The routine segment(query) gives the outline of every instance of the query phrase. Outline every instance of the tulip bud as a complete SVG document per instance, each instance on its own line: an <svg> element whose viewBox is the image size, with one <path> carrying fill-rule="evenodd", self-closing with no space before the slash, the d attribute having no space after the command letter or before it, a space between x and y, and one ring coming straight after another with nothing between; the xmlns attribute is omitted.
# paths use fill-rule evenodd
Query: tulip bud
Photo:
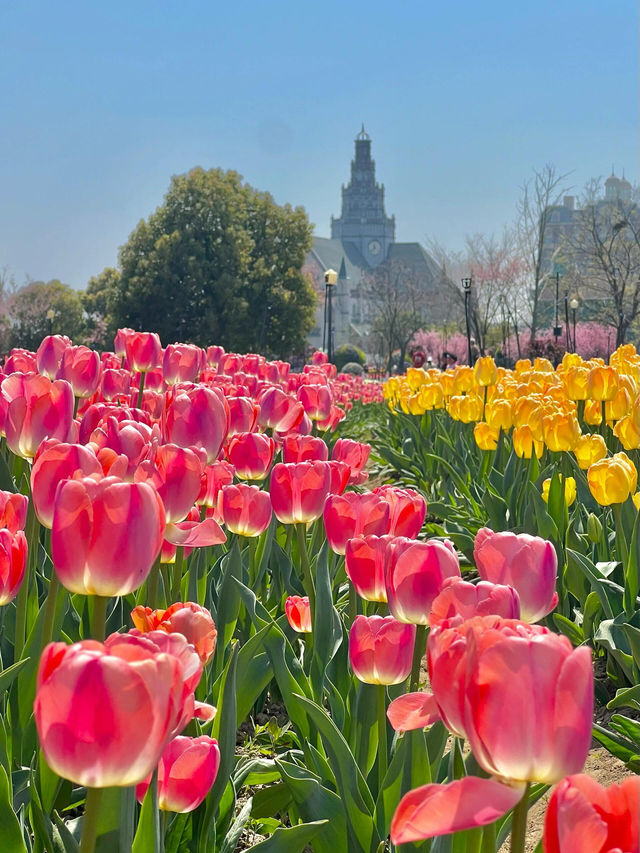
<svg viewBox="0 0 640 853"><path fill-rule="evenodd" d="M390 617L373 616L369 617L358 615L351 628L349 639L349 657L351 666L357 678L365 683L387 685L400 683L410 676L416 629L414 625L401 623Z"/></svg>
<svg viewBox="0 0 640 853"><path fill-rule="evenodd" d="M589 539L593 544L597 544L602 541L603 531L602 525L598 517L594 513L590 513L587 520L587 532Z"/></svg>
<svg viewBox="0 0 640 853"><path fill-rule="evenodd" d="M307 596L302 597L298 596L289 596L285 602L285 613L290 626L295 631L299 633L312 633L311 613L309 599Z"/></svg>

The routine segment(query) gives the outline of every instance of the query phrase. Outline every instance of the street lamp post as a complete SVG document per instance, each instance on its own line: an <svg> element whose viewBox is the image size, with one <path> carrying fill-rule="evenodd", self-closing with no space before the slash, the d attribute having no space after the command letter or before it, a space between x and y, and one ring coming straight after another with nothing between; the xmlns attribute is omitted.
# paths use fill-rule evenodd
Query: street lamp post
<svg viewBox="0 0 640 853"><path fill-rule="evenodd" d="M325 316L325 335L327 342L327 352L328 362L332 364L333 358L333 337L332 314L332 289L337 283L338 274L334 269L329 269L325 272L324 277L326 288L325 298L327 308Z"/></svg>
<svg viewBox="0 0 640 853"><path fill-rule="evenodd" d="M555 276L556 281L555 296L555 323L553 332L555 340L556 347L557 347L559 338L562 330L559 324L559 287L560 273L556 271Z"/></svg>
<svg viewBox="0 0 640 853"><path fill-rule="evenodd" d="M579 301L574 295L569 302L569 307L571 308L572 314L573 340L573 352L576 352L576 313L579 306Z"/></svg>
<svg viewBox="0 0 640 853"><path fill-rule="evenodd" d="M564 300L565 314L565 328L566 350L567 352L571 349L570 342L569 311L569 291L565 290Z"/></svg>
<svg viewBox="0 0 640 853"><path fill-rule="evenodd" d="M468 348L468 364L472 365L471 337L470 328L470 303L472 280L470 277L461 279L461 281L464 293L464 302L466 325L466 329Z"/></svg>

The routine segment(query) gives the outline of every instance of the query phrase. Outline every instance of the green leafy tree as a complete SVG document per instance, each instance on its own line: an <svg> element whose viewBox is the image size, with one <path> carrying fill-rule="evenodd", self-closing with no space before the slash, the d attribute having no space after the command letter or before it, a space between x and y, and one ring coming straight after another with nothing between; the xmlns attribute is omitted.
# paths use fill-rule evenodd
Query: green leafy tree
<svg viewBox="0 0 640 853"><path fill-rule="evenodd" d="M42 281L33 281L18 289L11 298L8 311L11 322L12 334L12 345L35 350L45 335L52 334L65 334L77 344L82 341L85 331L82 303L78 291L55 279L46 283Z"/></svg>
<svg viewBox="0 0 640 853"><path fill-rule="evenodd" d="M256 350L272 355L286 355L302 349L307 332L313 324L315 303L313 288L301 271L311 240L311 227L303 209L277 205L271 196L246 185L236 172L195 168L187 174L174 177L162 205L145 221L140 222L120 251L120 278L113 278L113 300L107 299L109 323L157 331L165 344L179 339L203 345L218 343L238 351Z"/></svg>
<svg viewBox="0 0 640 853"><path fill-rule="evenodd" d="M113 315L113 303L116 298L120 281L120 274L118 270L108 266L98 275L91 278L88 283L85 291L80 294L83 307L86 315L87 333L87 343L96 348L107 350L113 346L113 340L117 327Z"/></svg>

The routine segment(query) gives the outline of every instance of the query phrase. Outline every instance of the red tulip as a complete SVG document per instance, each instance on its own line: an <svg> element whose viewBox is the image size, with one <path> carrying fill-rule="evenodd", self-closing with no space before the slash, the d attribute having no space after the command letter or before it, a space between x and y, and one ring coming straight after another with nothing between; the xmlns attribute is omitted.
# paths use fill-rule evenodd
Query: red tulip
<svg viewBox="0 0 640 853"><path fill-rule="evenodd" d="M555 589L557 573L557 556L552 543L536 536L506 532L495 533L488 528L483 528L477 532L474 544L474 558L480 577L493 583L510 585L517 590L520 600L521 618L528 622L536 622L555 608L558 598Z"/></svg>
<svg viewBox="0 0 640 853"><path fill-rule="evenodd" d="M124 343L126 354L127 363L132 373L146 373L159 366L162 358L162 348L159 336L155 333L143 332L129 332L125 337ZM117 353L118 349L114 341L114 348Z"/></svg>
<svg viewBox="0 0 640 853"><path fill-rule="evenodd" d="M387 535L381 536L369 535L352 538L346 543L345 560L345 569L359 596L367 601L387 602L385 582L386 569L393 537Z"/></svg>
<svg viewBox="0 0 640 853"><path fill-rule="evenodd" d="M113 476L97 481L91 478L64 481L59 485L55 498L51 539L52 559L60 581L70 592L106 596L126 595L138 588L146 579L154 561L160 552L165 530L165 512L161 499L150 485L143 483L124 483Z"/></svg>
<svg viewBox="0 0 640 853"><path fill-rule="evenodd" d="M71 386L65 380L52 381L37 374L14 374L2 380L1 393L7 402L5 428L7 443L13 453L24 458L34 458L41 442L46 438L55 438L61 441L68 441L74 434L73 421L74 399Z"/></svg>
<svg viewBox="0 0 640 853"><path fill-rule="evenodd" d="M228 436L238 433L254 432L260 411L260 407L251 399L247 397L240 396L227 398L230 416Z"/></svg>
<svg viewBox="0 0 640 853"><path fill-rule="evenodd" d="M152 456L141 463L134 474L134 482L148 482L158 493L164 506L167 524L181 521L186 518L200 492L203 468L198 454L191 449L179 447L173 444L164 444L155 448Z"/></svg>
<svg viewBox="0 0 640 853"><path fill-rule="evenodd" d="M195 345L185 344L174 344L167 346L164 352L162 366L163 378L167 385L173 385L179 382L195 382L204 364L205 356L204 351Z"/></svg>
<svg viewBox="0 0 640 853"><path fill-rule="evenodd" d="M279 463L274 466L270 480L270 493L273 510L278 520L285 524L306 523L313 521L321 516L329 491L331 476L328 462L302 462L294 464Z"/></svg>
<svg viewBox="0 0 640 853"><path fill-rule="evenodd" d="M182 447L193 447L205 449L209 463L216 460L227 435L229 424L229 411L227 401L219 390L203 387L198 387L190 391L178 391L168 406L165 423L165 439Z"/></svg>
<svg viewBox="0 0 640 853"><path fill-rule="evenodd" d="M283 390L277 387L269 387L259 397L260 411L258 421L263 428L270 428L279 432L287 432L295 427L303 417L304 411L303 405L290 395L286 394Z"/></svg>
<svg viewBox="0 0 640 853"><path fill-rule="evenodd" d="M159 651L153 642L133 646L125 641L109 645L89 640L69 646L63 643L51 643L44 650L39 664L34 712L40 744L47 762L57 775L87 787L129 786L138 783L153 771L168 740L175 720L174 705L182 691L183 667L179 658Z"/></svg>
<svg viewBox="0 0 640 853"><path fill-rule="evenodd" d="M324 510L324 521L328 542L333 551L340 554L345 554L347 540L359 536L374 535L381 536L388 533L389 517L389 506L387 502L371 492L361 494L352 492L341 495L331 495L327 501Z"/></svg>
<svg viewBox="0 0 640 853"><path fill-rule="evenodd" d="M289 596L285 602L285 613L290 626L298 633L311 633L313 629L312 626L310 605L308 596L301 597L299 596Z"/></svg>
<svg viewBox="0 0 640 853"><path fill-rule="evenodd" d="M349 638L349 657L351 666L358 680L371 684L399 684L410 675L415 637L415 626L400 623L391 617L372 616L366 617L358 614L352 625Z"/></svg>
<svg viewBox="0 0 640 853"><path fill-rule="evenodd" d="M50 379L54 379L61 361L64 351L73 344L67 336L59 335L47 335L41 342L36 352L36 363L38 372Z"/></svg>
<svg viewBox="0 0 640 853"><path fill-rule="evenodd" d="M457 616L463 621L478 616L497 615L507 619L520 619L520 609L518 593L513 587L495 584L484 581L474 584L453 577L445 580L441 591L432 603L428 622L433 627Z"/></svg>
<svg viewBox="0 0 640 853"><path fill-rule="evenodd" d="M235 434L230 440L227 449L227 456L230 462L235 468L236 476L242 479L255 480L263 480L267 475L272 465L275 449L275 442L273 438L261 433L248 433Z"/></svg>
<svg viewBox="0 0 640 853"><path fill-rule="evenodd" d="M64 349L57 373L55 378L66 380L71 385L75 397L82 398L91 397L97 389L100 381L102 367L98 353L84 346L70 346Z"/></svg>
<svg viewBox="0 0 640 853"><path fill-rule="evenodd" d="M327 385L310 385L303 385L298 389L297 396L309 418L313 421L322 421L329 417L331 411L332 399L331 391Z"/></svg>
<svg viewBox="0 0 640 853"><path fill-rule="evenodd" d="M332 495L342 495L344 492L349 482L351 470L346 463L335 460L329 460L328 464L331 472L331 480L329 493Z"/></svg>
<svg viewBox="0 0 640 853"><path fill-rule="evenodd" d="M323 439L309 435L288 435L283 442L282 451L283 463L290 464L306 461L328 461L328 448Z"/></svg>
<svg viewBox="0 0 640 853"><path fill-rule="evenodd" d="M417 538L425 519L427 507L425 499L419 493L409 489L403 489L390 485L374 488L374 493L378 494L389 503L390 508L389 531L391 535L406 537L412 539Z"/></svg>
<svg viewBox="0 0 640 853"><path fill-rule="evenodd" d="M225 525L229 531L243 536L254 537L261 535L269 525L272 513L270 496L268 492L260 490L257 486L245 484L223 486L218 495L218 516Z"/></svg>
<svg viewBox="0 0 640 853"><path fill-rule="evenodd" d="M0 605L4 605L11 601L17 594L24 577L28 550L27 542L24 532L20 530L13 532L3 527L0 531Z"/></svg>
<svg viewBox="0 0 640 853"><path fill-rule="evenodd" d="M335 443L332 452L332 459L346 463L350 466L351 472L349 483L355 485L363 483L369 476L363 470L368 460L371 449L371 445L354 441L349 439L338 439Z"/></svg>
<svg viewBox="0 0 640 853"><path fill-rule="evenodd" d="M143 633L154 631L163 631L167 633L180 633L193 645L203 665L207 664L214 654L216 642L217 632L214 622L209 611L205 608L196 603L190 602L185 603L179 602L172 605L167 610L153 610L149 607L139 606L135 607L131 614L135 627Z"/></svg>
<svg viewBox="0 0 640 853"><path fill-rule="evenodd" d="M640 786L637 777L626 778L620 783L605 788L587 775L577 774L562 780L553 792L546 811L543 840L543 853L613 853L632 853L640 848Z"/></svg>
<svg viewBox="0 0 640 853"><path fill-rule="evenodd" d="M0 490L0 528L6 528L13 534L25 529L28 507L28 498L24 495Z"/></svg>
<svg viewBox="0 0 640 853"><path fill-rule="evenodd" d="M158 765L158 806L161 810L180 813L186 813L195 810L204 800L215 780L220 762L220 753L217 741L207 736L192 737L178 736L171 741L164 750ZM141 804L151 781L151 774L136 787L136 797Z"/></svg>
<svg viewBox="0 0 640 853"><path fill-rule="evenodd" d="M216 508L218 493L223 486L232 484L234 477L234 467L226 461L222 460L213 463L205 468L201 482L201 488L196 503L201 506L205 506L209 508Z"/></svg>
<svg viewBox="0 0 640 853"><path fill-rule="evenodd" d="M386 588L390 612L399 621L425 625L429 624L429 615L433 601L441 590L445 580L450 577L460 577L459 563L454 547L450 541L429 540L422 542L404 538L396 538L391 550L387 565Z"/></svg>

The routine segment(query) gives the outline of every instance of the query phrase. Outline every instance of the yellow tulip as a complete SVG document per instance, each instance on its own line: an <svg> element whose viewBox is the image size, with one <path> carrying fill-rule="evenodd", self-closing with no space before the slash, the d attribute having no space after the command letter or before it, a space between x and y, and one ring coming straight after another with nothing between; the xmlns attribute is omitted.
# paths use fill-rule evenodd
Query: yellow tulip
<svg viewBox="0 0 640 853"><path fill-rule="evenodd" d="M460 420L464 423L470 423L475 421L479 421L482 417L483 409L483 399L479 396L472 394L461 397L460 408Z"/></svg>
<svg viewBox="0 0 640 853"><path fill-rule="evenodd" d="M497 380L497 369L494 360L491 356L485 356L477 359L473 371L477 384L482 387L493 385Z"/></svg>
<svg viewBox="0 0 640 853"><path fill-rule="evenodd" d="M625 450L632 450L640 448L640 422L637 401L633 412L618 421L613 429L614 435L618 438Z"/></svg>
<svg viewBox="0 0 640 853"><path fill-rule="evenodd" d="M638 511L640 512L640 490L633 495L632 499L635 506Z"/></svg>
<svg viewBox="0 0 640 853"><path fill-rule="evenodd" d="M512 435L513 444L516 455L521 458L530 459L534 452L538 459L541 458L544 448L543 442L535 439L529 426L523 424L522 426L514 427Z"/></svg>
<svg viewBox="0 0 640 853"><path fill-rule="evenodd" d="M444 397L442 389L440 385L436 383L432 383L423 386L420 390L420 398L425 410L442 409L444 406Z"/></svg>
<svg viewBox="0 0 640 853"><path fill-rule="evenodd" d="M474 436L476 443L481 450L495 450L497 446L500 430L492 428L488 423L481 421L474 426Z"/></svg>
<svg viewBox="0 0 640 853"><path fill-rule="evenodd" d="M438 381L442 388L445 397L451 397L454 393L454 373L449 371L439 373Z"/></svg>
<svg viewBox="0 0 640 853"><path fill-rule="evenodd" d="M528 359L518 359L515 364L514 371L517 375L521 374L527 371L531 370L532 364L531 360L527 358Z"/></svg>
<svg viewBox="0 0 640 853"><path fill-rule="evenodd" d="M543 416L542 421L543 438L546 445L552 452L573 450L577 443L580 437L580 428L577 419L572 415L559 412Z"/></svg>
<svg viewBox="0 0 640 853"><path fill-rule="evenodd" d="M486 422L494 429L502 429L507 431L511 428L513 421L513 417L511 404L506 399L498 399L487 404L485 411Z"/></svg>
<svg viewBox="0 0 640 853"><path fill-rule="evenodd" d="M585 403L584 414L583 416L585 423L591 426L598 426L602 421L601 401L593 400L587 400Z"/></svg>
<svg viewBox="0 0 640 853"><path fill-rule="evenodd" d="M610 366L598 366L591 369L588 379L587 388L589 397L594 400L605 401L613 400L618 390L618 375L616 369Z"/></svg>
<svg viewBox="0 0 640 853"><path fill-rule="evenodd" d="M539 372L550 373L554 373L554 368L551 362L546 358L537 357L534 361L533 366L533 370Z"/></svg>
<svg viewBox="0 0 640 853"><path fill-rule="evenodd" d="M588 396L588 391L587 387L590 372L587 368L579 366L572 366L565 373L564 380L567 396L572 400L586 400Z"/></svg>
<svg viewBox="0 0 640 853"><path fill-rule="evenodd" d="M567 368L578 366L582 364L582 358L579 354L566 352L563 357L561 364L563 369L569 369Z"/></svg>
<svg viewBox="0 0 640 853"><path fill-rule="evenodd" d="M427 376L425 372L422 368L408 367L406 375L406 381L412 391L417 391L427 380Z"/></svg>
<svg viewBox="0 0 640 853"><path fill-rule="evenodd" d="M569 507L575 502L577 494L576 485L576 480L572 477L568 477L565 479L560 475L561 483L564 479L564 494L566 506ZM548 504L551 478L543 480L542 489L542 499Z"/></svg>
<svg viewBox="0 0 640 853"><path fill-rule="evenodd" d="M629 413L631 408L631 397L628 391L625 387L619 387L615 396L612 400L605 403L605 414L607 421L618 421Z"/></svg>
<svg viewBox="0 0 640 853"><path fill-rule="evenodd" d="M597 502L603 506L622 503L635 492L637 485L637 472L633 463L625 453L621 452L595 463L587 470L587 478L591 493Z"/></svg>
<svg viewBox="0 0 640 853"><path fill-rule="evenodd" d="M607 456L607 448L604 438L598 434L583 435L578 441L573 451L580 469L586 470L593 464L599 461Z"/></svg>
<svg viewBox="0 0 640 853"><path fill-rule="evenodd" d="M467 365L461 365L456 368L454 374L454 390L455 394L462 394L474 390L475 386L475 381L473 368Z"/></svg>

